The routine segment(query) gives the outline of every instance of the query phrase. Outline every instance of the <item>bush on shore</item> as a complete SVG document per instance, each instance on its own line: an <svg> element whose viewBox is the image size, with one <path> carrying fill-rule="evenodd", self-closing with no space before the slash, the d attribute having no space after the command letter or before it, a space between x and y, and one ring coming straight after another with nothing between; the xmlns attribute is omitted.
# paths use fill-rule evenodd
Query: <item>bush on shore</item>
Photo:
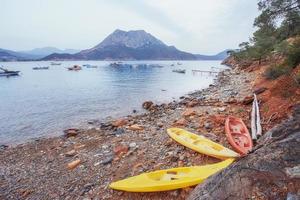
<svg viewBox="0 0 300 200"><path fill-rule="evenodd" d="M285 59L283 65L273 66L268 69L266 73L266 76L273 79L278 77L287 72L292 68L296 67L300 62L300 0L259 0L258 5L261 14L255 19L254 24L258 29L253 34L248 43L247 41L240 44L240 50L228 52L229 54L235 58L238 62L249 61L257 61L260 63L268 58L272 58L276 55L280 55L280 57Z"/></svg>
<svg viewBox="0 0 300 200"><path fill-rule="evenodd" d="M267 79L272 80L274 80L281 76L285 74L288 74L290 71L290 69L281 64L282 65L273 65L268 68L265 72L264 75Z"/></svg>
<svg viewBox="0 0 300 200"><path fill-rule="evenodd" d="M296 75L296 77L295 77L298 84L300 85L300 70Z"/></svg>

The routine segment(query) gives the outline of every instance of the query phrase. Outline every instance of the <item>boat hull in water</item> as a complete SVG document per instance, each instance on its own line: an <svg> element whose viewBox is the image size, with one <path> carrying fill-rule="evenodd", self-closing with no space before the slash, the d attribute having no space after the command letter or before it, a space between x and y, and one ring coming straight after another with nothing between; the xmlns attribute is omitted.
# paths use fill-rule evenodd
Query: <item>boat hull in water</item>
<svg viewBox="0 0 300 200"><path fill-rule="evenodd" d="M12 72L0 72L0 76L2 76L3 78L3 76L7 77L12 76L18 76L19 75L19 71L14 71Z"/></svg>

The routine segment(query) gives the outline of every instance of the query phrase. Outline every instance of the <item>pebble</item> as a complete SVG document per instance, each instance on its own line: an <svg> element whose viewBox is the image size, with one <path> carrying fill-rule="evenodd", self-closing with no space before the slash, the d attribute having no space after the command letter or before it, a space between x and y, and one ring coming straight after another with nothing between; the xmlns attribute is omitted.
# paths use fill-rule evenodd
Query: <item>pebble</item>
<svg viewBox="0 0 300 200"><path fill-rule="evenodd" d="M183 118L182 118L178 120L177 120L174 125L177 126L187 126L188 122L188 121Z"/></svg>
<svg viewBox="0 0 300 200"><path fill-rule="evenodd" d="M69 128L71 129L67 129L62 132L64 132L64 136L68 138L70 137L74 137L78 135L79 131L79 129L73 128Z"/></svg>
<svg viewBox="0 0 300 200"><path fill-rule="evenodd" d="M115 121L111 124L115 127L120 127L125 125L129 122L125 119L119 119Z"/></svg>
<svg viewBox="0 0 300 200"><path fill-rule="evenodd" d="M176 197L180 196L179 195L179 190L175 190L175 191L170 192L170 195Z"/></svg>
<svg viewBox="0 0 300 200"><path fill-rule="evenodd" d="M68 157L71 157L75 155L76 155L76 151L74 150L72 150L67 152L64 154Z"/></svg>
<svg viewBox="0 0 300 200"><path fill-rule="evenodd" d="M113 160L113 156L108 156L108 157L102 160L101 163L101 164L105 165L111 163Z"/></svg>
<svg viewBox="0 0 300 200"><path fill-rule="evenodd" d="M220 107L222 108L218 108L219 113L220 112L224 112L226 109L226 107Z"/></svg>
<svg viewBox="0 0 300 200"><path fill-rule="evenodd" d="M129 145L130 148L134 148L138 145L134 142L133 142L129 144Z"/></svg>
<svg viewBox="0 0 300 200"><path fill-rule="evenodd" d="M120 135L125 133L125 130L121 128L117 128L113 133L115 135Z"/></svg>
<svg viewBox="0 0 300 200"><path fill-rule="evenodd" d="M179 158L180 161L184 160L185 158L184 154L183 156L182 154Z"/></svg>
<svg viewBox="0 0 300 200"><path fill-rule="evenodd" d="M78 159L74 161L73 161L69 163L68 162L67 168L71 170L77 167L81 162L82 161Z"/></svg>
<svg viewBox="0 0 300 200"><path fill-rule="evenodd" d="M212 129L212 125L210 123L206 122L204 125L205 128L208 129Z"/></svg>
<svg viewBox="0 0 300 200"><path fill-rule="evenodd" d="M95 167L101 164L101 162L98 162L94 163L94 165Z"/></svg>
<svg viewBox="0 0 300 200"><path fill-rule="evenodd" d="M174 155L170 157L172 158L170 160L173 162L177 162L179 158L178 156Z"/></svg>
<svg viewBox="0 0 300 200"><path fill-rule="evenodd" d="M129 148L127 145L117 145L113 150L115 154L119 155L124 153L125 154L128 152Z"/></svg>
<svg viewBox="0 0 300 200"><path fill-rule="evenodd" d="M4 150L8 148L8 146L3 144L4 145L0 145L0 150Z"/></svg>
<svg viewBox="0 0 300 200"><path fill-rule="evenodd" d="M140 131L144 130L144 127L143 127L139 125L135 124L130 126L129 125L128 129L134 131Z"/></svg>

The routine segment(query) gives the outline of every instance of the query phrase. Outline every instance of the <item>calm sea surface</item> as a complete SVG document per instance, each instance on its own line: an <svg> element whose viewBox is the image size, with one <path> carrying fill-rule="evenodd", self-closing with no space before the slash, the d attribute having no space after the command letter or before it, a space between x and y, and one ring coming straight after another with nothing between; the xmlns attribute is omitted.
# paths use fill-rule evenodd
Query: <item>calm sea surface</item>
<svg viewBox="0 0 300 200"><path fill-rule="evenodd" d="M0 77L0 144L20 143L34 138L54 136L62 134L62 129L73 127L83 127L87 126L87 120L92 120L97 119L102 120L109 116L116 117L124 116L132 113L133 108L142 113L141 104L148 99L158 103L168 102L192 91L204 88L213 82L214 77L207 75L193 74L191 69L211 70L211 67L218 67L223 68L218 61L179 61L183 64L178 66L177 61L134 61L122 62L133 66L113 67L109 66L110 62L100 61L67 61L58 66L51 66L49 62L18 62L0 63L0 65L12 70L21 70L21 75L17 77ZM65 68L75 64L81 65L86 64L98 65L96 69L83 67L81 71L69 71ZM172 69L186 69L186 74L174 73ZM33 67L42 67L49 66L49 70L32 70ZM162 68L154 67L149 64L160 64Z"/></svg>

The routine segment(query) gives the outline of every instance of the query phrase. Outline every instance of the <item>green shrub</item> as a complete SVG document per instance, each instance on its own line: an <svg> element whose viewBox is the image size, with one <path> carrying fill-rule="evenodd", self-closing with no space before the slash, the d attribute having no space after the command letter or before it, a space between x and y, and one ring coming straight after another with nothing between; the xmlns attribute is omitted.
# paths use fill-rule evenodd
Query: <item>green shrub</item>
<svg viewBox="0 0 300 200"><path fill-rule="evenodd" d="M300 62L300 39L296 40L298 41L295 41L293 45L291 45L288 51L288 53L286 59L286 64L291 67L295 68Z"/></svg>
<svg viewBox="0 0 300 200"><path fill-rule="evenodd" d="M298 84L300 84L300 70L296 75L296 77L295 77Z"/></svg>
<svg viewBox="0 0 300 200"><path fill-rule="evenodd" d="M278 44L275 44L274 52L280 53L281 54L285 56L288 55L289 51L289 47L290 47L289 43L285 40L284 40Z"/></svg>
<svg viewBox="0 0 300 200"><path fill-rule="evenodd" d="M287 67L284 65L273 65L267 69L264 74L264 75L267 79L271 79L272 80L276 79L281 76L288 73L289 71L290 73L290 71L289 67Z"/></svg>

